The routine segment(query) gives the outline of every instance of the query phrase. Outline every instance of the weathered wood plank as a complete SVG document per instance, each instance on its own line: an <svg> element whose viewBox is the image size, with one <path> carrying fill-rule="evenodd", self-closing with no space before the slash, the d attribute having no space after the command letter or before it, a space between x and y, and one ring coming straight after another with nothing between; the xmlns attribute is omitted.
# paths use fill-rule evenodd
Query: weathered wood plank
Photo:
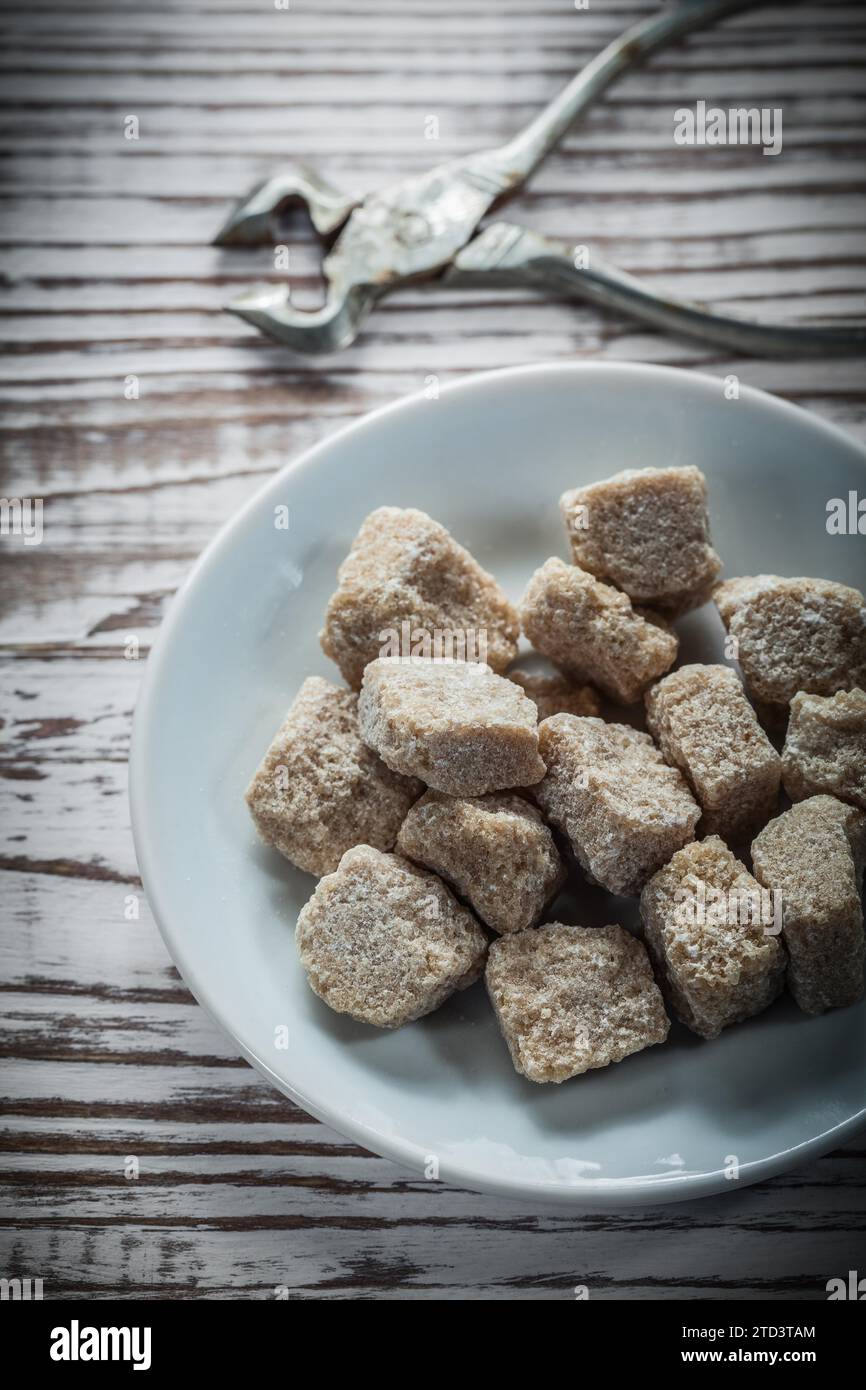
<svg viewBox="0 0 866 1390"><path fill-rule="evenodd" d="M287 12L225 0L215 0L205 8L191 3L154 6L136 11L135 2L90 4L78 13L70 2L23 13L14 0L5 0L1 14L13 17L15 30L64 36L68 32L116 39L159 38L178 32L201 36L200 14L215 15L214 31L226 40L240 41L262 32L306 42L323 36L323 18L329 39L338 27L349 32L353 43L359 34L399 43L402 51L411 51L419 34L440 31L487 37L514 31L536 40L552 30L557 36L595 31L600 34L617 33L627 23L647 11L647 6L628 0L603 0L579 11L552 2L527 8L520 0L486 0L468 12L460 0L439 0L435 3L369 3L365 0L321 0L313 7L294 6ZM700 35L700 42L712 41L714 37L768 31L789 35L792 29L786 6L736 16ZM824 35L829 28L862 29L862 10L856 3L838 4L824 2L820 11L820 23L810 11L796 21L800 33Z"/></svg>
<svg viewBox="0 0 866 1390"><path fill-rule="evenodd" d="M0 1025L0 1058L28 1060L139 1063L185 1066L246 1066L230 1039L215 1027L191 997L178 989L182 1002L144 1000L135 993L128 1002L39 992L4 990L2 1021Z"/></svg>
<svg viewBox="0 0 866 1390"><path fill-rule="evenodd" d="M825 1298L826 1279L848 1269L852 1240L843 1232L735 1233L742 1273L719 1269L719 1253L725 1242L708 1240L703 1230L632 1231L623 1240L607 1229L540 1231L531 1217L517 1230L490 1228L482 1222L428 1225L420 1220L395 1226L386 1219L311 1226L303 1221L258 1225L255 1218L224 1221L222 1230L179 1224L167 1228L136 1222L131 1211L136 1193L129 1191L131 1219L114 1224L95 1218L68 1229L63 1220L46 1221L43 1230L17 1225L2 1232L7 1268L47 1275L48 1291L111 1296L125 1288L130 1297L210 1295L213 1288L233 1297L272 1297L279 1286L307 1296L395 1295L515 1298L532 1291L538 1298L573 1298L576 1285L587 1285L590 1298L788 1297ZM689 1270L686 1278L675 1276L673 1270Z"/></svg>
<svg viewBox="0 0 866 1390"><path fill-rule="evenodd" d="M858 359L777 361L766 359L730 359L718 350L626 327L620 320L587 317L582 331L573 323L533 334L533 361L586 358L653 361L665 364L704 367L719 376L738 369L743 381L785 394L808 387L814 395L816 374L823 372L828 395L857 392L862 384L862 369ZM339 377L351 372L402 374L406 392L422 389L427 373L439 367L452 374L519 364L527 360L525 335L516 319L511 334L498 334L494 326L481 327L470 337L464 332L439 339L430 318L423 339L399 331L394 309L387 301L375 310L376 318L334 369ZM332 358L324 358L318 370L249 330L233 342L223 340L224 328L221 323L214 337L168 346L117 342L111 346L114 390L128 374L145 378L178 374L285 371L293 379L308 380L321 386L329 377ZM0 379L22 384L57 380L59 375L79 381L106 380L105 352L48 349L0 360ZM382 328L383 323L395 325L392 333Z"/></svg>
<svg viewBox="0 0 866 1390"><path fill-rule="evenodd" d="M0 984L3 990L50 995L64 1008L60 995L75 994L109 1002L115 1008L125 999L142 1005L150 1001L181 1003L192 999L170 960L151 917L144 893L135 886L62 875L6 871L3 876L4 914L10 929L0 936ZM138 910L139 918L128 915Z"/></svg>
<svg viewBox="0 0 866 1390"><path fill-rule="evenodd" d="M46 73L94 77L108 73L125 77L185 75L233 80L254 75L294 77L303 73L330 77L384 75L393 79L423 73L447 71L473 80L478 73L489 73L500 80L519 74L541 75L547 82L567 81L577 67L594 56L603 39L617 30L612 17L604 16L604 27L562 25L559 44L550 30L545 43L534 34L519 44L517 30L510 38L491 34L490 43L468 52L461 36L440 27L429 29L423 44L412 50L396 42L393 29L385 41L363 28L337 38L321 29L309 32L302 47L285 42L236 43L218 31L202 35L166 34L159 46L149 45L146 64L134 51L118 52L105 33L98 40L69 32L62 47L48 37L8 28L8 42L0 58L0 70L23 75ZM698 70L719 74L732 71L753 76L775 71L776 30L752 31L747 50L731 30L720 28L653 58L651 74L671 79L676 74ZM836 30L830 30L815 44L797 34L786 46L785 72L802 69L809 80L809 89L842 69L852 73L862 70L863 62ZM273 28L275 38L286 40L285 29ZM395 71L394 56L399 58L399 73Z"/></svg>
<svg viewBox="0 0 866 1390"><path fill-rule="evenodd" d="M128 824L126 764L119 762L56 763L49 778L21 781L3 778L2 793L7 812L0 838L0 853L3 863L11 867L44 863L56 865L55 871L62 873L69 862L85 877L107 877L121 884L140 882Z"/></svg>
<svg viewBox="0 0 866 1390"><path fill-rule="evenodd" d="M228 78L222 73L202 75L195 70L169 72L133 67L128 72L102 71L98 87L94 87L91 73L66 68L49 73L12 71L4 81L1 102L5 107L62 110L77 105L90 109L121 107L128 111L152 106L201 109L250 106L278 108L287 104L285 80L289 73L275 69L251 73L239 67ZM683 104L709 96L737 105L756 101L792 107L796 111L817 94L833 113L839 103L855 103L862 99L862 63L838 65L829 73L820 66L752 70L747 61L726 68L707 93L707 62L698 70L650 65L629 74L605 93L605 104L668 105L672 91ZM443 63L433 73L429 62L403 72L399 103L405 120L421 107L432 109L488 103L501 109L545 103L555 93L557 78L563 83L591 54L586 47L572 65L555 64L555 73L478 67L469 75ZM394 71L370 70L310 71L308 65L291 73L291 104L296 113L304 106L335 105L361 110L394 101L397 90Z"/></svg>
<svg viewBox="0 0 866 1390"><path fill-rule="evenodd" d="M313 1156L346 1155L374 1163L384 1162L324 1125L299 1112L297 1119L290 1115L270 1121L256 1121L239 1115L234 1121L168 1120L151 1117L85 1115L67 1120L60 1132L51 1116L7 1116L0 1140L0 1152L10 1155L20 1152L39 1154L111 1155L120 1150L127 1151L131 1140L138 1141L137 1153L154 1155L247 1156L260 1154L275 1156L298 1152ZM847 1163L847 1152L856 1163L857 1151L853 1146L819 1162Z"/></svg>
<svg viewBox="0 0 866 1390"><path fill-rule="evenodd" d="M95 1065L84 1062L47 1063L36 1060L20 1059L3 1074L0 1092L5 1106L20 1116L51 1116L60 1121L73 1117L100 1115L206 1122L237 1121L241 1115L255 1122L304 1117L286 1099L269 1086L249 1067L205 1067L187 1068L166 1064L138 1063L133 1070L122 1063L106 1062Z"/></svg>

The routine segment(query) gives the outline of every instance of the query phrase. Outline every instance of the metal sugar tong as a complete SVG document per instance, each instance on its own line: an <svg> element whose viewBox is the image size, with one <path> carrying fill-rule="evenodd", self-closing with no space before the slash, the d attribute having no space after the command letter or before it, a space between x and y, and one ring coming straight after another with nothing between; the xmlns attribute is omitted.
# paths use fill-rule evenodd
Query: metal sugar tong
<svg viewBox="0 0 866 1390"><path fill-rule="evenodd" d="M273 174L238 204L214 240L221 246L253 245L273 239L274 219L288 202L301 200L328 252L322 264L327 290L323 306L311 311L292 306L288 284L259 286L234 299L226 308L271 337L299 352L328 353L350 345L376 301L409 282L432 281L449 288L530 285L619 311L653 326L750 355L799 355L850 354L866 351L866 326L804 326L763 324L712 312L702 304L676 300L660 294L591 253L584 264L576 258L573 244L557 241L503 220L481 224L485 215L524 185L584 110L623 73L663 46L730 14L752 7L761 0L687 0L631 26L587 64L526 128L502 146L448 162L363 197L348 196L305 167L290 167Z"/></svg>

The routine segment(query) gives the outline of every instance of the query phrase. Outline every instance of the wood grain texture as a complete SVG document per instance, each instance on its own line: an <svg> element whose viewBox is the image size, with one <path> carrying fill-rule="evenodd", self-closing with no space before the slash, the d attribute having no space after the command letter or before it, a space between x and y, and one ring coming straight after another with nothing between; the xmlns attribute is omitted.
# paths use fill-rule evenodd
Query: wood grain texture
<svg viewBox="0 0 866 1390"><path fill-rule="evenodd" d="M268 248L228 252L208 244L233 199L282 160L309 159L343 187L364 189L509 136L620 28L654 7L648 0L594 0L581 12L568 0L292 0L287 12L264 0L51 0L42 7L0 3L0 193L3 495L44 498L45 539L39 547L0 537L2 724L0 750L4 1130L0 1139L0 1274L43 1276L47 1297L269 1298L283 1285L297 1298L564 1299L585 1283L594 1298L815 1298L866 1251L866 1150L862 1141L774 1181L701 1203L612 1214L552 1215L407 1177L306 1116L258 1079L194 1002L161 946L137 873L125 794L130 718L153 633L191 563L217 529L278 466L352 419L437 377L444 384L477 369L553 358L639 359L727 373L794 400L866 440L864 362L748 361L646 331L621 319L520 292L447 292L415 286L379 306L350 351L315 361L291 356L222 312L224 302L249 282L278 278ZM627 78L576 127L508 214L529 226L588 245L666 290L764 318L862 318L866 301L862 132L866 115L866 12L858 3L766 7L681 43ZM785 151L776 159L749 148L687 149L673 145L673 110L698 100L783 108ZM321 286L310 227L286 222L299 303L312 303ZM139 116L140 140L122 138L126 115ZM439 141L423 138L429 114L439 116ZM139 399L125 398L127 376L138 377Z"/></svg>

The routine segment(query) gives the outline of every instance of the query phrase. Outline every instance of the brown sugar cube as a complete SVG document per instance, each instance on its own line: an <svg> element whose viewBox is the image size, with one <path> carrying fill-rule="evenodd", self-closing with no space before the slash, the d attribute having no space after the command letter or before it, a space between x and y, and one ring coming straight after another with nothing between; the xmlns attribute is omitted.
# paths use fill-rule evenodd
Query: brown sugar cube
<svg viewBox="0 0 866 1390"><path fill-rule="evenodd" d="M539 721L558 713L567 713L583 716L599 716L602 704L597 693L590 685L574 685L562 675L549 675L530 673L518 668L508 672L508 678L518 684L537 706Z"/></svg>
<svg viewBox="0 0 866 1390"><path fill-rule="evenodd" d="M345 851L361 842L386 850L391 849L408 808L424 790L422 784L392 771L360 740L357 723L357 695L314 676L304 681L286 718L276 734L245 795L259 836L301 869L320 876L335 869Z"/></svg>
<svg viewBox="0 0 866 1390"><path fill-rule="evenodd" d="M782 756L782 773L785 789L792 800L798 801L817 793L827 793L866 811L866 692L860 688L826 697L799 692L792 698L786 738Z"/></svg>
<svg viewBox="0 0 866 1390"><path fill-rule="evenodd" d="M780 782L780 760L744 694L741 682L734 671L722 665L687 665L661 679L645 696L648 726L667 760L683 772L703 812L699 828L702 834L717 834L730 843L751 838L777 808Z"/></svg>
<svg viewBox="0 0 866 1390"><path fill-rule="evenodd" d="M366 664L380 656L417 655L486 661L494 671L503 671L516 655L519 626L517 614L494 578L438 523L419 510L382 507L368 515L338 573L338 588L329 603L320 639L324 652L336 662L349 686L359 689Z"/></svg>
<svg viewBox="0 0 866 1390"><path fill-rule="evenodd" d="M485 977L486 986L516 1070L533 1081L558 1083L594 1068L604 1067L652 1045L666 1041L670 1023L643 944L618 925L587 929L555 923L499 938L490 947Z"/></svg>
<svg viewBox="0 0 866 1390"><path fill-rule="evenodd" d="M784 725L788 704L797 692L828 695L866 685L866 602L858 590L826 580L761 575L734 579L719 585L713 596L723 621L737 644L737 657L747 689L768 722Z"/></svg>
<svg viewBox="0 0 866 1390"><path fill-rule="evenodd" d="M726 1027L763 1011L783 990L787 957L778 940L778 924L768 895L717 835L692 843L675 853L668 864L651 878L641 893L640 908L648 948L673 1011L690 1030L707 1039L716 1037Z"/></svg>
<svg viewBox="0 0 866 1390"><path fill-rule="evenodd" d="M861 884L866 848L866 814L827 795L818 795L798 803L768 824L751 846L756 880L782 897L783 939L789 955L788 986L799 1007L811 1015L853 1003L862 996L864 987L864 929L861 899Z"/></svg>
<svg viewBox="0 0 866 1390"><path fill-rule="evenodd" d="M438 1008L454 991L466 988L481 976L486 956L487 938L470 911L458 904L438 878L395 854L386 854L364 844L349 850L341 859L338 869L320 880L316 890L299 915L296 936L300 958L313 991L333 1010L381 1028L397 1028Z"/></svg>
<svg viewBox="0 0 866 1390"><path fill-rule="evenodd" d="M548 818L567 835L577 858L591 879L615 894L636 895L647 879L692 837L701 812L679 770L668 766L650 736L629 727L592 718L558 715L541 722L538 742L548 772L533 794Z"/></svg>
<svg viewBox="0 0 866 1390"><path fill-rule="evenodd" d="M532 576L520 608L523 630L536 648L576 682L590 681L616 702L627 705L640 699L646 687L671 667L678 652L678 640L661 618L634 610L628 597L575 566L552 557Z"/></svg>
<svg viewBox="0 0 866 1390"><path fill-rule="evenodd" d="M362 739L395 771L419 778L429 786L454 796L480 796L490 791L532 785L544 775L545 768L538 751L537 712L534 703L512 682L493 673L487 665L457 661L429 661L380 658L367 665L359 701L359 728Z"/></svg>
<svg viewBox="0 0 866 1390"><path fill-rule="evenodd" d="M480 797L454 798L431 789L410 809L397 838L397 851L432 870L452 885L488 927L501 935L535 926L565 881L566 873L551 833L538 811L516 795L496 793Z"/></svg>
<svg viewBox="0 0 866 1390"><path fill-rule="evenodd" d="M559 505L568 531L575 564L623 590L635 602L676 616L707 601L722 564L710 543L706 480L698 468L690 466L625 470L609 478L563 494Z"/></svg>

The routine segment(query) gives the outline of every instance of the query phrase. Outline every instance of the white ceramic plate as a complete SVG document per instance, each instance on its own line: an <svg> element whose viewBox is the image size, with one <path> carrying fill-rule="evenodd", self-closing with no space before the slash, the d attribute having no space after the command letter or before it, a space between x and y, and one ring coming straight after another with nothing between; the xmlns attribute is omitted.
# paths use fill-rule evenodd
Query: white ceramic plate
<svg viewBox="0 0 866 1390"><path fill-rule="evenodd" d="M380 1032L330 1012L309 990L296 956L293 925L315 882L258 844L242 798L248 780L302 680L312 672L340 679L318 646L318 632L337 568L366 513L382 504L420 507L444 523L517 598L533 569L551 554L568 554L556 504L561 491L631 466L699 464L709 478L714 539L729 575L762 572L816 575L863 586L863 537L827 535L827 499L866 492L866 451L820 420L755 390L727 400L721 380L659 367L581 363L527 367L473 377L430 400L419 395L376 412L324 442L274 477L210 545L172 605L148 667L135 721L131 795L135 836L146 892L169 949L190 988L253 1064L300 1105L351 1138L421 1176L434 1157L441 1180L527 1200L601 1206L692 1197L736 1186L725 1174L738 1162L740 1183L767 1177L843 1142L866 1118L866 1005L808 1020L785 998L765 1014L704 1043L676 1025L667 1044L558 1086L538 1086L515 1074L481 984L449 1001L438 1013L394 1033ZM635 923L635 903L585 888L550 915L580 924ZM721 660L722 628L712 606L680 623L683 660ZM289 506L289 531L274 525L275 506ZM274 1043L279 1026L288 1027L288 1049Z"/></svg>

